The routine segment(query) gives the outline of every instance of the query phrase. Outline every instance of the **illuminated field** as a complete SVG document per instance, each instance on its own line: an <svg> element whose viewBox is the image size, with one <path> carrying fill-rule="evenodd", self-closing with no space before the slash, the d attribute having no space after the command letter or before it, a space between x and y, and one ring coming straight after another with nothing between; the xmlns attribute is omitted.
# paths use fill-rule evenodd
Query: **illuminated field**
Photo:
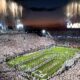
<svg viewBox="0 0 80 80"><path fill-rule="evenodd" d="M18 57L17 57L14 59L8 61L8 65L11 67L15 67L16 64L18 66L18 70L25 71L31 71L32 75L40 79L41 80L42 79L46 79L54 75L55 72L59 70L57 69L60 69L62 65L65 61L69 59L75 55L75 52L76 54L79 50L74 48L60 47L51 47L51 48L40 51L39 51L32 53L28 54Z"/></svg>

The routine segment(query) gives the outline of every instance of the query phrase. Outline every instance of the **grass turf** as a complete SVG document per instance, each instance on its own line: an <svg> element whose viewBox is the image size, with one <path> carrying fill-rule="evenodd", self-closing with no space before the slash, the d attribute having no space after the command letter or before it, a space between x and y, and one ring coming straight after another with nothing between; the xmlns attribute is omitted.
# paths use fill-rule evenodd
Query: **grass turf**
<svg viewBox="0 0 80 80"><path fill-rule="evenodd" d="M79 52L79 49L74 48L60 47L51 47L51 48L40 51L35 52L21 56L19 56L14 59L9 60L7 63L9 66L14 67L16 65L20 65L17 67L21 70L26 71L24 70L28 71L31 70L29 71L34 70L32 72L35 77L37 74L38 79L39 78L45 79L44 78L46 79L54 74L62 65L65 61L69 59L75 55L75 53ZM36 73L37 72L39 73Z"/></svg>

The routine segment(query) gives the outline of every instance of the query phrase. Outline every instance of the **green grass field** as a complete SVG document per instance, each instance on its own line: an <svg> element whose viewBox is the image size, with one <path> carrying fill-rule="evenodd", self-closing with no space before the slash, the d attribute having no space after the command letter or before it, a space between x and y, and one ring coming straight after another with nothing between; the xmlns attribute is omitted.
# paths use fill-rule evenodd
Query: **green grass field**
<svg viewBox="0 0 80 80"><path fill-rule="evenodd" d="M60 68L61 68L62 64L67 60L74 56L75 54L75 53L79 52L79 49L74 48L60 47L51 47L51 48L40 51L35 52L28 54L18 57L17 57L14 59L8 61L7 64L11 67L16 67L14 66L18 65L18 70L25 71L31 71L33 76L37 77L41 79L46 79L53 75L54 75L55 72Z"/></svg>

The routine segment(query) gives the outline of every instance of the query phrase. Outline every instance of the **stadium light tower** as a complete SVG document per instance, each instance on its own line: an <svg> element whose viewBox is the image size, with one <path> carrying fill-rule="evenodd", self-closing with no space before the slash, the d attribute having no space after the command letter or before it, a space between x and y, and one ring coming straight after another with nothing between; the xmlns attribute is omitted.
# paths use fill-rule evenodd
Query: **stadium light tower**
<svg viewBox="0 0 80 80"><path fill-rule="evenodd" d="M79 26L80 22L79 20L80 14L80 0L71 0L71 2L67 5L66 10L66 15L67 19L66 20L67 24L67 28L80 28L80 24ZM74 27L74 25L75 25L75 26Z"/></svg>
<svg viewBox="0 0 80 80"><path fill-rule="evenodd" d="M5 19L6 21L7 11L7 4L6 0L0 0L0 31L5 32L7 27L6 23Z"/></svg>
<svg viewBox="0 0 80 80"><path fill-rule="evenodd" d="M19 30L19 27L21 31L21 29L24 30L21 28L24 28L24 26L22 22L21 21L23 8L22 6L11 0L9 0L8 3L8 7L10 12L10 16L13 16L11 17L14 24L15 25L12 25L16 27L13 29Z"/></svg>
<svg viewBox="0 0 80 80"><path fill-rule="evenodd" d="M71 2L67 5L66 9L66 13L67 21L66 19L67 24L67 28L74 28L72 27L73 23L75 23L77 20L78 22L78 15L80 15L79 12L80 12L79 8L80 6L80 2L79 4L78 0L71 0Z"/></svg>

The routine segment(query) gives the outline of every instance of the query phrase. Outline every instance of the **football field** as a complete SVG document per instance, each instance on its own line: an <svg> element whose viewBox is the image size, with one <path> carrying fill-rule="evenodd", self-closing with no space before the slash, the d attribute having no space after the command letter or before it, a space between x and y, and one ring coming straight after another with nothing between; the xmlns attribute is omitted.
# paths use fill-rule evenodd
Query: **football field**
<svg viewBox="0 0 80 80"><path fill-rule="evenodd" d="M54 73L58 71L62 66L64 62L72 57L78 52L79 52L79 49L66 47L52 47L47 49L46 49L31 53L21 56L16 57L13 59L12 59L7 62L10 67L14 67L15 69L15 66L18 66L18 70L22 71L31 72L32 76L33 76L41 80L41 79L45 79L45 80L49 78L54 75Z"/></svg>

